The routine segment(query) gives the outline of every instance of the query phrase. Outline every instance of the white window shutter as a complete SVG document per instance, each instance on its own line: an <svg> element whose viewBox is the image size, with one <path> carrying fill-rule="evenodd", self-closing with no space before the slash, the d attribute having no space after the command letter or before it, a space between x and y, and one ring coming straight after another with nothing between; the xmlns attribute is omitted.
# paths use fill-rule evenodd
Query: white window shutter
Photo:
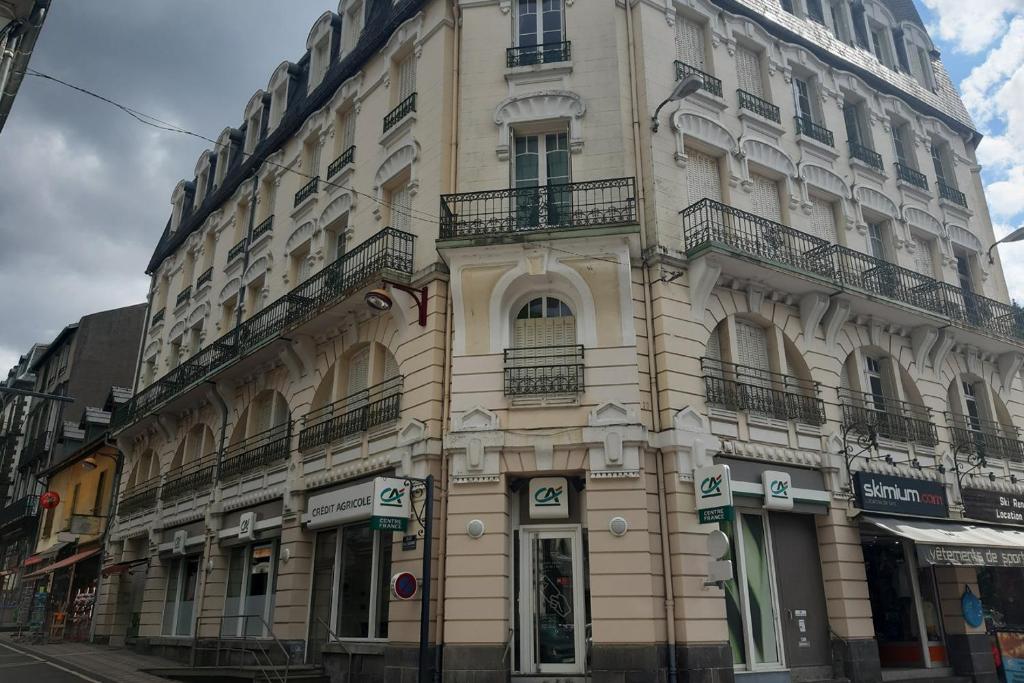
<svg viewBox="0 0 1024 683"><path fill-rule="evenodd" d="M702 26L684 17L677 16L675 38L677 58L684 63L703 71L705 70L705 49L704 32Z"/></svg>
<svg viewBox="0 0 1024 683"><path fill-rule="evenodd" d="M403 101L410 96L416 91L415 78L415 55L411 53L400 62L398 68L399 92L399 101Z"/></svg>
<svg viewBox="0 0 1024 683"><path fill-rule="evenodd" d="M368 376L370 352L369 346L354 354L350 359L348 365L347 390L346 395L353 395L366 389L368 385Z"/></svg>
<svg viewBox="0 0 1024 683"><path fill-rule="evenodd" d="M250 430L250 436L259 433L268 429L271 425L273 402L273 396L268 394L261 397L255 402L252 426Z"/></svg>
<svg viewBox="0 0 1024 683"><path fill-rule="evenodd" d="M343 114L341 123L342 139L342 147L340 151L344 152L355 144L355 129L356 117L354 111L350 108Z"/></svg>
<svg viewBox="0 0 1024 683"><path fill-rule="evenodd" d="M833 203L817 197L811 196L811 211L810 218L813 229L813 234L831 243L835 243L837 239L837 230Z"/></svg>
<svg viewBox="0 0 1024 683"><path fill-rule="evenodd" d="M770 384L768 351L767 336L764 328L742 321L736 321L738 365L745 366L757 370L752 373L753 384L766 385Z"/></svg>
<svg viewBox="0 0 1024 683"><path fill-rule="evenodd" d="M720 337L720 331L717 327L710 335L705 353L706 358L720 361L722 359Z"/></svg>
<svg viewBox="0 0 1024 683"><path fill-rule="evenodd" d="M737 46L735 54L738 74L739 88L760 98L764 98L759 55L755 52L742 46Z"/></svg>
<svg viewBox="0 0 1024 683"><path fill-rule="evenodd" d="M781 207L777 182L766 177L755 174L750 174L753 185L752 197L754 213L771 221L781 222Z"/></svg>
<svg viewBox="0 0 1024 683"><path fill-rule="evenodd" d="M687 182L690 204L696 203L705 197L718 202L722 201L720 168L717 158L689 149L687 164Z"/></svg>
<svg viewBox="0 0 1024 683"><path fill-rule="evenodd" d="M411 207L411 199L407 184L403 185L392 192L391 199L391 227L408 232L411 227L411 219L410 215Z"/></svg>
<svg viewBox="0 0 1024 683"><path fill-rule="evenodd" d="M915 247L914 257L915 263L915 269L920 273L929 277L935 277L935 272L931 248L931 242L932 241L914 236L912 237Z"/></svg>
<svg viewBox="0 0 1024 683"><path fill-rule="evenodd" d="M398 376L399 372L399 367L396 359L392 353L386 351L385 355L384 364L383 379L386 380L391 379Z"/></svg>

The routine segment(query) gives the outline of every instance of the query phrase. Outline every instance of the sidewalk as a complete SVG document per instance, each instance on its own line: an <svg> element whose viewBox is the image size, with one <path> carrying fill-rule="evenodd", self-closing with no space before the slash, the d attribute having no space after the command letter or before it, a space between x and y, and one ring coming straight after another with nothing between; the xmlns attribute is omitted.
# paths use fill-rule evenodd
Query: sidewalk
<svg viewBox="0 0 1024 683"><path fill-rule="evenodd" d="M104 683L168 683L168 679L142 673L142 669L173 668L182 666L178 663L157 657L137 654L125 648L119 648L83 643L57 643L42 645L30 645L18 642L12 642L10 634L0 634L0 644L49 661L79 672L87 676L94 676Z"/></svg>

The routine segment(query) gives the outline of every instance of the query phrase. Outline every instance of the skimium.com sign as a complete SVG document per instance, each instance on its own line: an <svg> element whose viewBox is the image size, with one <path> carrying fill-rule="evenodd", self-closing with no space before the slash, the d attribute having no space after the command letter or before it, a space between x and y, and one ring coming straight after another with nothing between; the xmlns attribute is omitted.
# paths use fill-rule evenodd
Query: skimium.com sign
<svg viewBox="0 0 1024 683"><path fill-rule="evenodd" d="M732 520L733 500L731 485L730 471L728 465L716 465L694 469L694 484L699 523L713 523Z"/></svg>
<svg viewBox="0 0 1024 683"><path fill-rule="evenodd" d="M566 477L545 477L531 479L529 485L529 512L531 519L567 519L569 515L569 487Z"/></svg>
<svg viewBox="0 0 1024 683"><path fill-rule="evenodd" d="M853 477L857 505L860 509L868 511L944 518L948 517L948 509L945 488L943 484L937 482L859 471Z"/></svg>

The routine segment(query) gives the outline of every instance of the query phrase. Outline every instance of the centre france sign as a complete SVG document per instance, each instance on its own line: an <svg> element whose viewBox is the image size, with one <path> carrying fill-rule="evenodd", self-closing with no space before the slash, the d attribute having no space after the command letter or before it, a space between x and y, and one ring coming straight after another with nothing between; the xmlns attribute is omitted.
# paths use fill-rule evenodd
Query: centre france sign
<svg viewBox="0 0 1024 683"><path fill-rule="evenodd" d="M853 478L857 507L865 511L942 518L948 517L948 509L945 486L941 483L862 471L854 472Z"/></svg>
<svg viewBox="0 0 1024 683"><path fill-rule="evenodd" d="M733 497L732 493L730 469L728 465L715 465L694 469L694 484L698 517L698 522L703 524L733 520Z"/></svg>

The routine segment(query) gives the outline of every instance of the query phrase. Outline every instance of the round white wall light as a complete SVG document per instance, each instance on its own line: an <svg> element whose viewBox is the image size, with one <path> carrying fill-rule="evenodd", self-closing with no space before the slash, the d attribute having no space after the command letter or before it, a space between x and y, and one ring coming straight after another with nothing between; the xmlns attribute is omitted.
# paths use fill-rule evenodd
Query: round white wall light
<svg viewBox="0 0 1024 683"><path fill-rule="evenodd" d="M629 525L626 519L620 516L615 516L609 522L609 530L613 536L620 537L624 536L627 532L629 528Z"/></svg>
<svg viewBox="0 0 1024 683"><path fill-rule="evenodd" d="M476 539L482 537L485 532L485 525L483 521L478 519L473 519L468 522L466 528L467 533L471 538Z"/></svg>

